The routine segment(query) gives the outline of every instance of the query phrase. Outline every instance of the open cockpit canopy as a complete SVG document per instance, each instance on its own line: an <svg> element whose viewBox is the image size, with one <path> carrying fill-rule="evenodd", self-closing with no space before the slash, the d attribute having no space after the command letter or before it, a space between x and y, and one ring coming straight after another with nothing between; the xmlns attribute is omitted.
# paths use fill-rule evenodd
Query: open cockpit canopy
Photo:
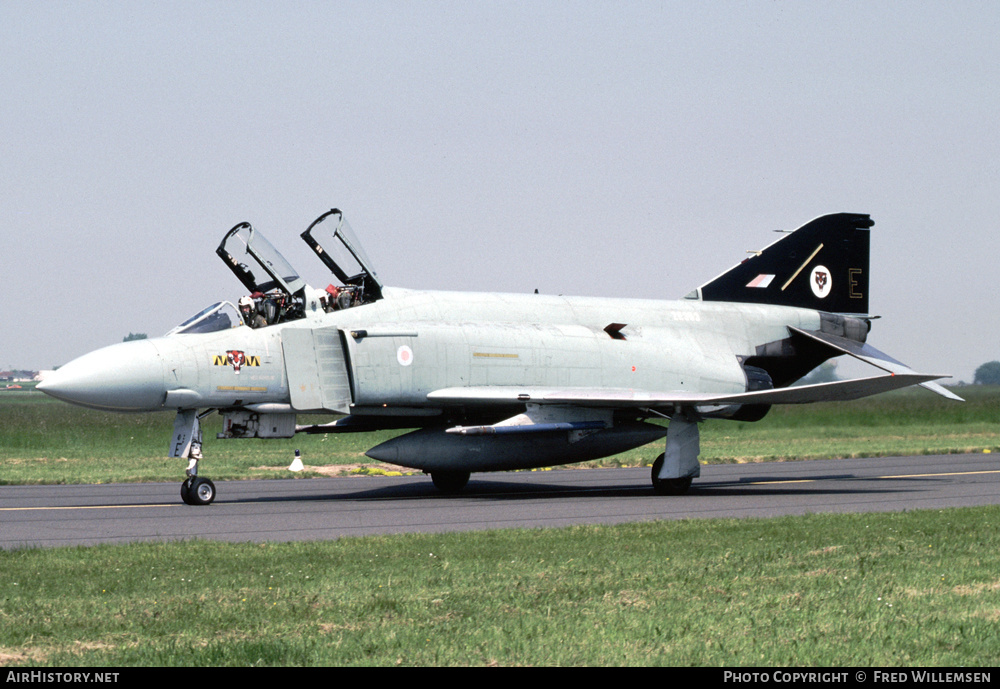
<svg viewBox="0 0 1000 689"><path fill-rule="evenodd" d="M243 222L231 229L226 235L216 252L226 263L250 292L268 293L278 289L290 297L299 295L306 283L283 257L260 232L255 231L249 223Z"/></svg>
<svg viewBox="0 0 1000 689"><path fill-rule="evenodd" d="M382 295L382 285L372 267L370 261L340 210L332 209L315 220L301 236L302 238L343 285L341 292L346 290L352 294L354 304L371 302L380 299Z"/></svg>
<svg viewBox="0 0 1000 689"><path fill-rule="evenodd" d="M250 293L240 299L238 314L246 325L256 328L304 318L306 300L314 298L316 294L265 237L244 221L232 228L225 236L216 251ZM320 215L301 236L341 284L328 286L318 300L325 312L349 308L382 298L382 286L360 244L340 211L335 209Z"/></svg>

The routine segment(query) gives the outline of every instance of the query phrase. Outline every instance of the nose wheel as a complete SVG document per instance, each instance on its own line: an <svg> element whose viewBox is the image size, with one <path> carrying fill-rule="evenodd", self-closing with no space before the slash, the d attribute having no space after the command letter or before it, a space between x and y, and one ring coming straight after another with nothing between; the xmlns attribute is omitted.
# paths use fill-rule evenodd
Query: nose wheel
<svg viewBox="0 0 1000 689"><path fill-rule="evenodd" d="M210 504L214 501L216 493L215 487L212 481L206 478L191 476L182 483L180 493L184 503L190 505L206 505Z"/></svg>

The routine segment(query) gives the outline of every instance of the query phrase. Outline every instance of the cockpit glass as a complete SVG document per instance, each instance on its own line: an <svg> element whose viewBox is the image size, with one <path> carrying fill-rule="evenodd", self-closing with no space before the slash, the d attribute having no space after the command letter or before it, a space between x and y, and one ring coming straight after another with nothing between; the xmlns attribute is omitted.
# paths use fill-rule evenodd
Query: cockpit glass
<svg viewBox="0 0 1000 689"><path fill-rule="evenodd" d="M296 294L305 286L305 282L284 258L261 233L256 231L247 223L242 223L231 230L226 236L217 251L248 289L252 291L267 292L278 289L290 295Z"/></svg>
<svg viewBox="0 0 1000 689"><path fill-rule="evenodd" d="M360 243L341 212L336 208L318 217L301 236L342 284L357 293L359 303L367 303L381 298L382 285Z"/></svg>
<svg viewBox="0 0 1000 689"><path fill-rule="evenodd" d="M171 330L167 335L216 332L242 326L242 321L236 308L231 302L226 301L214 304L204 309Z"/></svg>

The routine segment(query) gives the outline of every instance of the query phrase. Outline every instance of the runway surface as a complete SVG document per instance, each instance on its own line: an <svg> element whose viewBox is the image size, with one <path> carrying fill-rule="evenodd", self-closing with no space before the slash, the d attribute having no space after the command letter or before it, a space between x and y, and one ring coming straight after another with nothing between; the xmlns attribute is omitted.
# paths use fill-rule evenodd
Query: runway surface
<svg viewBox="0 0 1000 689"><path fill-rule="evenodd" d="M179 482L166 484L133 484L0 487L0 549L201 538L228 541L271 541L324 540L373 534L460 531L518 527L556 527L583 523L602 524L665 519L728 517L767 517L825 512L873 512L1000 504L1000 454L973 454L703 466L688 495L672 497L654 495L647 469L554 469L550 471L474 475L462 493L446 497L433 488L429 477L355 477L216 482L218 497L210 507L185 506L179 498Z"/></svg>

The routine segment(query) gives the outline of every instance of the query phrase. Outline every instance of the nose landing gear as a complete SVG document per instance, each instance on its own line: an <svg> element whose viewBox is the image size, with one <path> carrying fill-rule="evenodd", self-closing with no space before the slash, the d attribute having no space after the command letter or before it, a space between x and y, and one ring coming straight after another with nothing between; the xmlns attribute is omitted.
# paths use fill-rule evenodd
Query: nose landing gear
<svg viewBox="0 0 1000 689"><path fill-rule="evenodd" d="M216 497L216 490L212 481L198 476L198 463L202 458L201 443L200 419L214 410L208 410L200 415L194 410L178 410L174 428L174 436L171 449L171 457L185 457L189 460L186 472L187 477L181 486L180 493L183 503L190 505L210 505Z"/></svg>

